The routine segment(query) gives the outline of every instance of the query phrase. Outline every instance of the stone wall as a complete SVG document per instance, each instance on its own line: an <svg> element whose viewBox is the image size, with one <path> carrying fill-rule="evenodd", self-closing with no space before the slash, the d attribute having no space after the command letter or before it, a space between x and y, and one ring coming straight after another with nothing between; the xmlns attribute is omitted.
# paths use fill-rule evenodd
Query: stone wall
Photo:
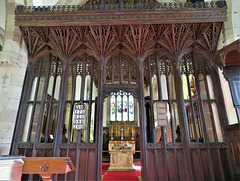
<svg viewBox="0 0 240 181"><path fill-rule="evenodd" d="M227 13L228 18L227 22L224 22L222 33L221 33L219 42L218 47L218 49L220 49L228 45L236 40L240 39L240 1L236 0L226 0L228 8Z"/></svg>
<svg viewBox="0 0 240 181"><path fill-rule="evenodd" d="M22 90L23 83L27 62L26 52L24 49L25 45L21 37L20 29L14 25L14 14L15 6L22 2L16 2L12 0L7 0L6 17L6 21L7 19L5 35L4 39L5 39L3 48L0 52L0 155L4 155L9 154L9 151L12 139L18 108Z"/></svg>

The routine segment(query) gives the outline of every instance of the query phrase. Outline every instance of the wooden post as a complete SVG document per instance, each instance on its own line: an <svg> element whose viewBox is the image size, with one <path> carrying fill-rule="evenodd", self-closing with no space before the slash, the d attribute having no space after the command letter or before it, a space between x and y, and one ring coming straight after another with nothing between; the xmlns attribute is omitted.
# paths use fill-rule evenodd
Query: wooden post
<svg viewBox="0 0 240 181"><path fill-rule="evenodd" d="M139 71L139 75L140 81L139 80L140 86L139 100L139 104L140 130L140 143L141 157L141 161L142 171L141 169L142 180L148 180L148 169L147 164L148 166L147 155L147 147L146 128L146 123L145 116L146 118L145 107L144 88L144 81L143 62L142 57L138 57Z"/></svg>
<svg viewBox="0 0 240 181"><path fill-rule="evenodd" d="M164 151L164 156L163 158L165 167L164 168L164 176L165 180L168 180L168 168L167 155L166 142L167 142L166 138L165 127L161 127L161 135L163 143ZM156 53L156 68L158 84L158 100L160 101L164 100L162 98L162 93L161 86L162 88L161 79L160 71L159 69L160 65L158 53ZM156 152L156 156L157 158L157 154ZM174 139L173 136L172 139ZM157 165L156 166L157 168ZM157 178L158 180L158 177Z"/></svg>
<svg viewBox="0 0 240 181"><path fill-rule="evenodd" d="M59 106L57 120L58 120L57 123L54 137L54 141L53 154L54 157L59 156L59 147L62 140L63 121L64 117L65 109L65 102L67 95L67 88L69 72L69 57L65 56L64 58L63 56L63 68L61 86L60 91L59 102Z"/></svg>
<svg viewBox="0 0 240 181"><path fill-rule="evenodd" d="M102 153L103 133L103 100L104 102L103 94L102 85L103 87L104 73L104 66L105 58L102 58L102 60L100 63L100 80L98 86L98 103L97 101L98 107L97 105L98 110L98 114L96 126L97 132L96 137L97 135L97 165L96 163L97 178L95 179L100 180L101 180L102 172Z"/></svg>
<svg viewBox="0 0 240 181"><path fill-rule="evenodd" d="M14 130L14 132L10 151L10 155L17 155L18 153L17 147L18 147L19 142L23 141L22 140L23 132L25 124L25 118L27 113L28 107L28 106L29 105L25 104L28 100L30 96L31 92L33 78L33 71L32 64L29 63L27 67L24 80L23 89L21 96L21 99L19 105L19 110L17 115L16 124Z"/></svg>
<svg viewBox="0 0 240 181"><path fill-rule="evenodd" d="M197 61L196 56L192 55L193 58L192 59L194 70L195 81L196 81L197 94L199 100L200 106L200 110L202 118L203 129L204 137L205 140L204 140L207 144L208 161L210 170L210 175L212 180L215 180L215 176L214 174L212 158L210 148L209 139L207 129L207 125L205 116L204 111L202 98L201 93L201 89L199 81L199 73L197 67ZM200 154L199 155L200 157Z"/></svg>
<svg viewBox="0 0 240 181"><path fill-rule="evenodd" d="M36 149L36 144L39 142L40 136L42 125L43 118L45 106L45 101L47 94L48 86L49 82L49 78L51 65L51 58L52 58L51 54L49 54L48 59L47 71L45 77L43 92L41 100L39 115L37 123L37 129L35 135L34 143L33 146L32 157L35 157L37 152ZM45 136L45 140L47 139Z"/></svg>
<svg viewBox="0 0 240 181"><path fill-rule="evenodd" d="M188 128L187 121L187 116L186 112L184 99L183 92L182 82L181 78L181 74L178 60L175 60L173 64L174 76L175 89L176 93L176 97L178 105L177 105L179 117L179 122L181 130L182 136L182 141L184 144L184 155L185 159L186 171L187 180L194 180L193 168L192 166L190 148L190 141Z"/></svg>

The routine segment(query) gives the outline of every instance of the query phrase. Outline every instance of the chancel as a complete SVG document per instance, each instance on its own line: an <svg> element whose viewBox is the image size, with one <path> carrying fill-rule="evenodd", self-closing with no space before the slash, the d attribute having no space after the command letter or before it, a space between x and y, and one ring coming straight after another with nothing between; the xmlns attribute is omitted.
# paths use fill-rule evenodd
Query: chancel
<svg viewBox="0 0 240 181"><path fill-rule="evenodd" d="M74 171L53 176L55 180L129 180L130 176L134 180L231 180L238 179L240 162L239 157L240 132L239 125L240 106L237 88L239 84L239 72L238 57L240 40L235 40L230 44L225 32L230 32L227 21L227 2L234 6L234 1L198 1L194 0L167 2L163 0L101 0L75 1L58 0L53 6L17 6L14 15L10 14L8 18L15 17L16 27L8 31L3 49L0 54L7 61L0 61L2 73L1 78L2 90L9 90L1 95L3 105L7 114L0 117L6 119L1 125L0 130L13 129L12 114L9 110L13 109L17 115L11 146L10 154L41 159L47 157L53 161L63 157L71 159ZM20 96L18 68L8 70L9 66L25 67L26 73L24 80L19 109L14 98ZM12 53L21 50L27 52L25 64L19 63L21 58ZM39 175L24 174L21 180L40 180ZM13 10L15 6L10 4L6 10ZM8 46L14 41L19 41L16 46ZM50 164L40 163L44 165L44 171ZM8 119L12 126L5 126ZM8 40L10 33L14 40ZM9 55L4 54L9 47ZM14 32L20 30L19 36ZM32 1L26 0L25 5ZM14 56L16 61L10 61ZM14 0L7 0L8 4Z"/></svg>

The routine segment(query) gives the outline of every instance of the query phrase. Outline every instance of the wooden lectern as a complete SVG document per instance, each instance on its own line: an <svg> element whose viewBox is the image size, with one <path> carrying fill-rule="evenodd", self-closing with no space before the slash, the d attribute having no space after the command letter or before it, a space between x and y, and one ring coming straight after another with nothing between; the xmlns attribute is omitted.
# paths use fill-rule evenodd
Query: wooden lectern
<svg viewBox="0 0 240 181"><path fill-rule="evenodd" d="M53 176L56 174L64 174L75 170L74 166L72 163L71 159L68 157L26 157L21 159L24 161L23 172L23 174L38 174L42 177L43 181L51 181Z"/></svg>

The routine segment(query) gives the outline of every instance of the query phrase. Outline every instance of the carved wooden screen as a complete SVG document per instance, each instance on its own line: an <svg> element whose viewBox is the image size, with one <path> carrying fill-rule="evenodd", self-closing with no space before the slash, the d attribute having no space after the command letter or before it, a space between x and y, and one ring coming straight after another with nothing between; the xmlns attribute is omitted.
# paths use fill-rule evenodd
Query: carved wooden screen
<svg viewBox="0 0 240 181"><path fill-rule="evenodd" d="M62 142L70 143L71 142L77 142L77 130L73 130L72 126L73 114L73 108L76 103L80 101L84 103L86 111L85 116L86 121L85 123L85 127L81 134L81 142L93 143L95 139L94 138L94 133L96 114L95 116L96 110L96 101L98 90L98 85L96 80L98 72L98 62L92 56L84 55L76 58L71 64L69 68L69 73L67 91L67 98L65 102L65 111L63 127L63 135Z"/></svg>
<svg viewBox="0 0 240 181"><path fill-rule="evenodd" d="M155 180L190 180L194 177L200 180L218 178L218 171L228 170L226 174L221 174L222 178L230 172L228 166L222 165L217 168L213 167L213 161L219 163L228 155L226 143L220 143L223 139L220 123L224 121L224 115L219 110L221 106L221 94L218 90L219 84L212 83L218 81L217 69L213 65L213 57L220 29L220 23L201 23L195 24L187 23L177 24L141 24L113 26L109 25L100 26L54 27L39 27L38 33L35 28L28 28L23 32L26 44L29 49L29 64L21 107L17 124L13 151L18 150L20 155L31 156L70 156L76 167L76 172L58 177L66 180L77 179L93 180L101 178L102 129L103 109L104 96L113 90L117 92L123 87L127 93L131 91L137 95L139 103L139 118L140 122L141 146L142 178ZM79 101L84 102L86 109L86 124L83 131L74 131L72 127L73 105ZM168 103L169 109L169 124L165 127L155 127L156 115L156 110L154 106L157 101L162 101ZM32 59L37 60L42 57L35 67L31 66ZM21 142L22 130L25 130L23 143ZM205 60L202 55L207 57L212 60ZM200 177L197 170L201 171ZM195 52L201 55L197 57ZM33 84L33 90L29 89ZM25 129L23 125L28 125ZM225 161L229 161L228 157Z"/></svg>
<svg viewBox="0 0 240 181"><path fill-rule="evenodd" d="M31 86L30 88L31 90L27 104L28 104L27 113L25 120L24 129L22 140L22 142L26 142L43 143L53 142L54 138L56 122L57 118L57 113L59 102L60 84L61 80L62 68L62 64L60 60L56 57L46 56L48 57L44 57L34 64L33 69L33 76Z"/></svg>
<svg viewBox="0 0 240 181"><path fill-rule="evenodd" d="M136 84L137 82L137 66L135 62L128 56L120 54L117 55L109 59L106 65L106 84Z"/></svg>
<svg viewBox="0 0 240 181"><path fill-rule="evenodd" d="M187 114L188 126L188 130L191 142L206 142L206 138L211 142L222 142L223 138L219 118L218 111L214 94L213 84L210 72L207 71L206 63L204 60L200 59L193 62L191 55L186 55L180 62L181 80L180 84L182 84L185 107ZM166 141L171 143L182 142L181 128L179 121L178 108L177 110L178 103L176 99L177 95L175 89L175 85L173 71L173 62L164 57L157 57L155 54L147 58L144 63L144 90L146 109L148 117L147 118L148 126L154 126L157 119L157 111L154 105L156 101L163 101L168 103L169 107L169 125L165 127ZM162 142L163 140L160 127L155 127L155 139L153 138L154 134L154 130L150 131L153 128L149 128L148 140L150 142ZM150 109L147 106L149 103Z"/></svg>

